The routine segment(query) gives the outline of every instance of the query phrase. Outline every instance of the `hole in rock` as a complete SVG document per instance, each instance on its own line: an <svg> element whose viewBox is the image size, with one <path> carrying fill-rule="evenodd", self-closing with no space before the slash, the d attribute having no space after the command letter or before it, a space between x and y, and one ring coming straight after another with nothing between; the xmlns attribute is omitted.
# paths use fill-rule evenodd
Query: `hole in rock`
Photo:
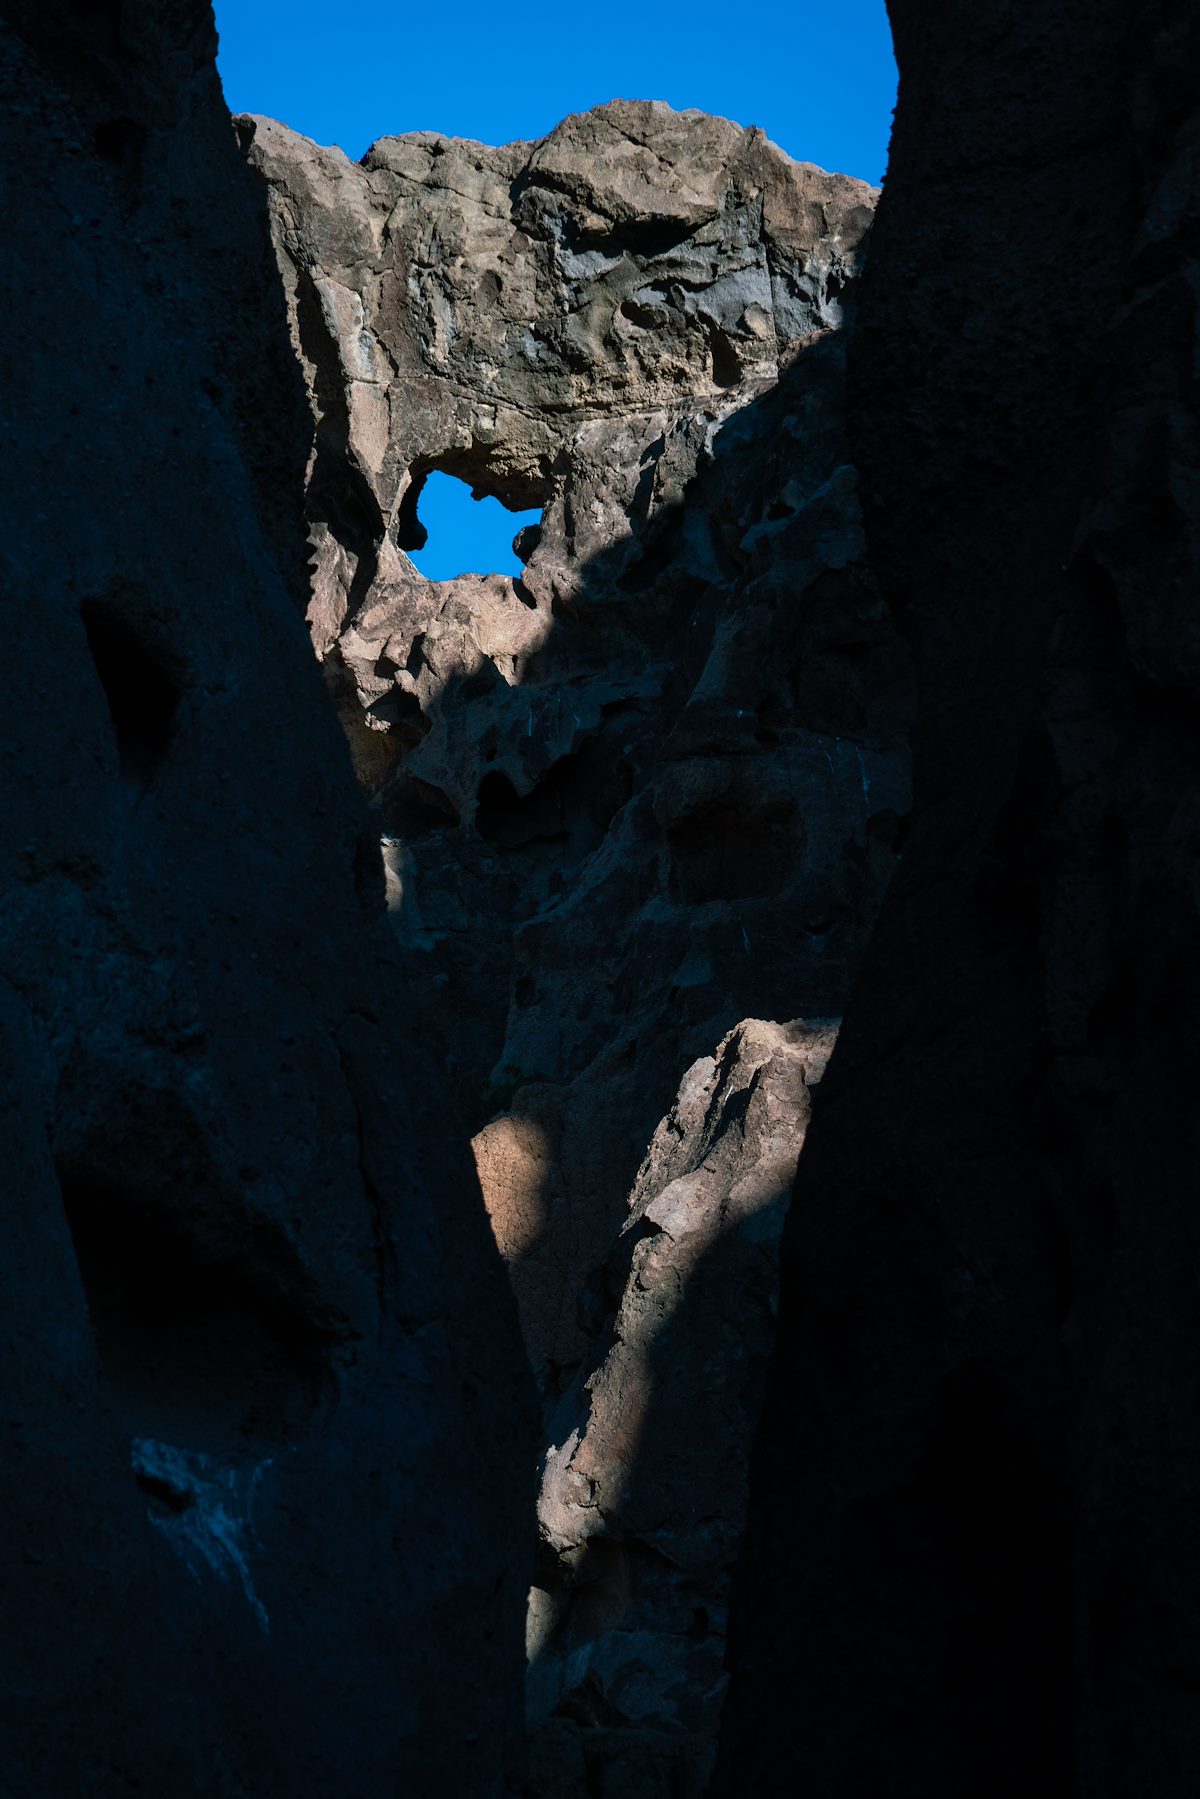
<svg viewBox="0 0 1200 1799"><path fill-rule="evenodd" d="M430 580L448 580L465 573L519 575L534 546L543 515L540 510L511 511L491 496L474 497L468 483L434 469L424 480L415 496L415 532L410 523L408 534L413 548L402 542L415 566ZM521 555L513 548L516 536L522 538Z"/></svg>
<svg viewBox="0 0 1200 1799"><path fill-rule="evenodd" d="M102 602L87 602L81 611L91 657L104 691L116 737L122 775L144 787L149 783L169 744L172 724L180 695L179 683L116 612Z"/></svg>
<svg viewBox="0 0 1200 1799"><path fill-rule="evenodd" d="M97 151L106 160L129 175L138 172L148 137L147 130L141 122L127 117L115 117L98 123L94 128L93 137Z"/></svg>
<svg viewBox="0 0 1200 1799"><path fill-rule="evenodd" d="M713 379L718 388L736 387L742 378L742 366L737 351L726 335L714 326L710 331L710 347Z"/></svg>
<svg viewBox="0 0 1200 1799"><path fill-rule="evenodd" d="M674 826L668 832L672 869L672 884L679 897L692 904L719 899L734 900L768 898L781 892L794 876L804 847L804 827L790 802L772 801L757 805L745 796L733 796L702 809Z"/></svg>
<svg viewBox="0 0 1200 1799"><path fill-rule="evenodd" d="M178 1516L190 1509L195 1503L194 1494L164 1478L147 1472L139 1472L135 1477L137 1484L150 1500L168 1514Z"/></svg>
<svg viewBox="0 0 1200 1799"><path fill-rule="evenodd" d="M475 825L481 837L503 850L522 851L541 845L554 845L553 861L571 863L581 860L600 845L614 816L631 796L632 778L628 765L599 739L586 740L578 750L554 763L527 794L519 795L506 775L496 770L485 776L478 789Z"/></svg>
<svg viewBox="0 0 1200 1799"><path fill-rule="evenodd" d="M76 1169L62 1174L61 1190L101 1364L116 1403L132 1433L218 1454L241 1443L286 1440L312 1414L328 1376L324 1337L293 1303L233 1256L205 1252L172 1218L160 1216L107 1180Z"/></svg>
<svg viewBox="0 0 1200 1799"><path fill-rule="evenodd" d="M389 830L405 842L411 842L435 833L455 829L460 821L458 812L449 796L437 787L406 773L395 784L387 795L383 810L385 821Z"/></svg>

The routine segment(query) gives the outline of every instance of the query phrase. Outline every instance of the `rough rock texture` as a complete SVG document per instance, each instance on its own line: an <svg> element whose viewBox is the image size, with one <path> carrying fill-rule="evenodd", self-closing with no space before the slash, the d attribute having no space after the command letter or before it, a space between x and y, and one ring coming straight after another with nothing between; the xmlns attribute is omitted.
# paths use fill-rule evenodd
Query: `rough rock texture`
<svg viewBox="0 0 1200 1799"><path fill-rule="evenodd" d="M381 860L296 606L305 584L301 493L309 429L271 256L262 193L248 177L219 93L207 5L8 3L0 43L4 146L3 581L9 608L0 825L0 1237L4 1681L0 1693L4 1791L25 1795L495 1794L516 1789L526 1566L515 1551L532 1501L532 1426L512 1301L437 1073L421 1055L385 905Z"/></svg>
<svg viewBox="0 0 1200 1799"><path fill-rule="evenodd" d="M308 499L315 555L310 621L384 839L394 923L425 977L425 1007L475 1124L501 1113L477 1144L485 1188L512 1253L527 1342L550 1406L591 1347L578 1313L580 1288L611 1247L643 1150L683 1071L744 1016L837 1015L889 873L906 802L907 659L864 563L857 486L844 435L842 308L875 197L863 184L791 162L757 131L656 104L616 103L567 120L543 142L494 148L425 133L379 141L359 166L267 120L238 121L252 161L269 183L278 251L316 421ZM543 525L518 541L525 574L429 582L410 565L420 484L437 467L514 507L544 505Z"/></svg>
<svg viewBox="0 0 1200 1799"><path fill-rule="evenodd" d="M891 0L902 94L852 359L851 414L875 570L918 649L912 828L824 1088L786 1235L779 1346L756 1457L718 1793L1124 1798L1194 1793L1200 1745L1200 1331L1197 1306L1197 953L1200 397L1196 369L1200 171L1200 23L1183 5L1051 0L1037 7Z"/></svg>
<svg viewBox="0 0 1200 1799"><path fill-rule="evenodd" d="M606 1264L593 1304L616 1315L597 1352L554 1417L537 1510L543 1559L529 1609L532 1793L552 1799L618 1799L703 1793L724 1689L723 1659L729 1580L745 1516L748 1453L774 1334L777 1243L810 1112L810 1089L820 1080L835 1042L834 1026L745 1021L687 1072L671 1109L655 1132L631 1194L628 1220Z"/></svg>

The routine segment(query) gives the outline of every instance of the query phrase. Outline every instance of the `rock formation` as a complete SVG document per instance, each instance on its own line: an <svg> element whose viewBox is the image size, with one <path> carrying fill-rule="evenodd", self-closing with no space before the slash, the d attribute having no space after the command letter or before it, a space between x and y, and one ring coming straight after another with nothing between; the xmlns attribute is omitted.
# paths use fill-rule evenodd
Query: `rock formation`
<svg viewBox="0 0 1200 1799"><path fill-rule="evenodd" d="M909 1799L1168 1799L1193 1793L1200 1728L1196 1242L1197 591L1200 439L1196 376L1200 24L1174 0L891 2L903 87L887 190L858 281L875 196L722 121L620 102L500 151L428 134L382 141L359 166L265 121L228 123L201 0L6 0L3 24L7 667L0 1001L5 1578L4 1789L17 1795L534 1794L537 1799L691 1799L702 1787L720 1696L724 1611L775 1292L774 1247L816 1080L820 1095L783 1241L779 1327L753 1468L715 1793ZM519 542L525 572L428 583L411 566L422 481L437 468L544 520ZM517 1308L543 1399L543 1478L517 1328ZM534 1738L528 1780L519 1740L526 1622ZM911 827L905 746L914 662L918 695Z"/></svg>
<svg viewBox="0 0 1200 1799"><path fill-rule="evenodd" d="M579 1292L619 1231L637 1165L683 1071L744 1016L837 1015L891 866L906 799L907 661L863 559L857 485L844 435L840 319L875 196L864 184L791 162L757 131L659 105L618 102L568 120L542 142L494 148L424 133L379 141L359 166L267 120L238 121L252 161L269 182L276 243L316 422L307 498L315 553L310 623L383 834L394 920L454 1080L484 1133L479 1161L493 1211L520 1212L517 1283L528 1345L550 1406L590 1349L577 1317ZM525 572L429 582L403 553L419 544L418 493L431 469L454 473L513 508L542 505L543 525L517 542Z"/></svg>
<svg viewBox="0 0 1200 1799"><path fill-rule="evenodd" d="M239 132L270 193L275 241L315 422L307 495L314 555L310 626L383 836L393 921L422 987L427 1026L474 1117L476 1161L543 1395L548 1449L538 1513L542 1559L530 1613L533 1794L700 1794L719 1712L727 1585L743 1515L746 1453L769 1343L780 1205L808 1117L806 1082L827 1039L743 1018L837 1015L894 861L907 801L908 661L864 562L856 481L844 433L842 321L875 195L863 184L791 162L755 131L655 104L615 103L567 120L543 142L494 148L423 133L378 142L359 166L266 119L239 119ZM542 506L542 523L515 542L524 573L427 581L404 553L420 546L419 491L436 468L515 508Z"/></svg>
<svg viewBox="0 0 1200 1799"><path fill-rule="evenodd" d="M891 0L902 95L851 360L851 411L873 568L918 651L913 810L906 852L867 957L807 1147L785 1242L779 1345L756 1458L718 1793L887 1793L897 1799L1033 1794L1093 1799L1193 1793L1200 1734L1196 1232L1197 1106L1197 619L1200 416L1196 378L1200 22L1182 5L1052 0L1035 8Z"/></svg>
<svg viewBox="0 0 1200 1799"><path fill-rule="evenodd" d="M381 859L303 625L306 412L273 266L262 195L247 173L219 94L209 7L9 2L0 41L4 128L4 571L7 605L0 962L4 1574L3 1789L14 1795L315 1795L517 1791L526 1570L513 1552L532 1504L533 1425L512 1301L438 1071L422 1054L385 905Z"/></svg>
<svg viewBox="0 0 1200 1799"><path fill-rule="evenodd" d="M552 1421L538 1510L543 1556L530 1607L532 1791L552 1799L703 1793L725 1685L723 1664L729 1579L744 1520L748 1451L773 1340L778 1239L810 1112L810 1092L824 1072L836 1035L831 1025L780 1025L746 1020L687 1072L673 1106L656 1131L633 1189L628 1219L604 1267L593 1303L613 1323Z"/></svg>

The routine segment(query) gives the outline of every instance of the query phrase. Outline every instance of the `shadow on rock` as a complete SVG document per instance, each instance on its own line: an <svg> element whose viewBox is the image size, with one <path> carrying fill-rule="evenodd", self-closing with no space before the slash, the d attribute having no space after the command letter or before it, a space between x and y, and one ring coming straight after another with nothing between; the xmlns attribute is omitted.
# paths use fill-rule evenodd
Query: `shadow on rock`
<svg viewBox="0 0 1200 1799"><path fill-rule="evenodd" d="M774 1334L777 1246L816 1086L833 1049L834 1025L774 1024L748 1019L692 1067L654 1136L631 1194L628 1219L607 1260L589 1304L607 1320L599 1345L552 1421L538 1509L542 1559L529 1617L532 1793L554 1799L629 1799L703 1793L724 1691L723 1655L730 1579L746 1508L749 1447L760 1407Z"/></svg>

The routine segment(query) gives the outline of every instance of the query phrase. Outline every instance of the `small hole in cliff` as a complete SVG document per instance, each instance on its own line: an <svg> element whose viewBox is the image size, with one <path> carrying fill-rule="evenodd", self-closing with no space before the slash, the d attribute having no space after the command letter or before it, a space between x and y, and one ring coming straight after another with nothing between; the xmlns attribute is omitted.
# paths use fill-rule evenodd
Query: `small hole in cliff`
<svg viewBox="0 0 1200 1799"><path fill-rule="evenodd" d="M725 334L713 327L710 331L710 350L712 361L712 372L715 385L722 388L736 387L742 379L742 365L736 350Z"/></svg>
<svg viewBox="0 0 1200 1799"><path fill-rule="evenodd" d="M158 1508L173 1516L179 1516L193 1506L195 1496L191 1491L159 1476L143 1472L135 1476L137 1485Z"/></svg>
<svg viewBox="0 0 1200 1799"><path fill-rule="evenodd" d="M127 623L104 602L86 602L81 612L90 653L105 695L116 738L123 777L145 788L166 753L180 694L179 684Z"/></svg>
<svg viewBox="0 0 1200 1799"><path fill-rule="evenodd" d="M670 306L644 302L634 298L628 298L621 303L620 314L634 325L645 330L651 330L670 323L672 314Z"/></svg>
<svg viewBox="0 0 1200 1799"><path fill-rule="evenodd" d="M677 896L694 905L714 900L768 898L780 893L794 876L804 848L804 829L791 801L755 802L750 795L735 795L709 805L668 827L667 836L671 857L671 885Z"/></svg>
<svg viewBox="0 0 1200 1799"><path fill-rule="evenodd" d="M235 1257L207 1254L190 1240L181 1221L131 1198L110 1181L76 1167L61 1174L61 1191L102 1369L115 1402L132 1432L213 1452L247 1439L284 1440L303 1424L319 1400L326 1379L325 1344L310 1321Z"/></svg>
<svg viewBox="0 0 1200 1799"><path fill-rule="evenodd" d="M434 469L421 483L401 537L401 544L421 573L431 580L448 580L467 573L519 576L533 546L527 533L541 527L541 510L512 511L490 496L474 497L468 483ZM521 538L522 555L514 549L514 537Z"/></svg>
<svg viewBox="0 0 1200 1799"><path fill-rule="evenodd" d="M478 790L475 826L481 838L505 852L529 852L540 846L554 845L553 862L578 862L600 845L614 816L631 796L632 777L627 763L600 739L588 739L576 751L554 763L528 793L520 796L507 776L498 770L485 775Z"/></svg>
<svg viewBox="0 0 1200 1799"><path fill-rule="evenodd" d="M148 136L145 126L139 121L126 117L117 117L99 122L94 128L93 139L97 150L102 157L126 174L134 174L139 171Z"/></svg>

